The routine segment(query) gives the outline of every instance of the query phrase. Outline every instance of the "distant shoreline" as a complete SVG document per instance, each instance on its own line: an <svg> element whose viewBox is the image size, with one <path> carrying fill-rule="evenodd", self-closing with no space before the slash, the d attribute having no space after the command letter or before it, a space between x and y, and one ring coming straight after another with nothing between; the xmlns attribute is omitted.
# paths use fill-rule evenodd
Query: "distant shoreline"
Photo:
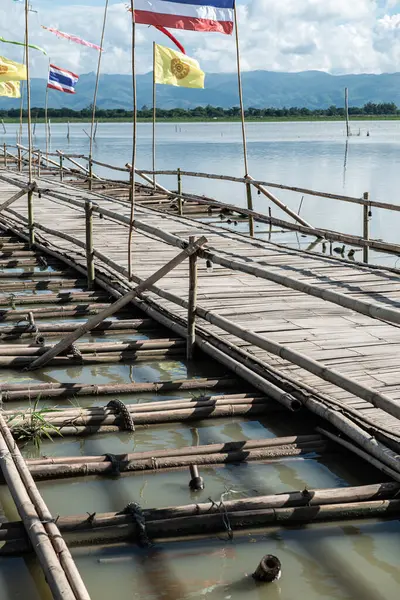
<svg viewBox="0 0 400 600"><path fill-rule="evenodd" d="M299 116L277 117L246 117L246 122L336 122L340 121L344 123L343 117L339 116L325 116L308 116L303 117ZM157 124L166 123L219 123L240 122L240 118L236 117L197 118L195 117L191 118L184 117L180 118L157 118ZM358 116L352 115L349 123L361 121L396 121L400 120L400 115L362 115ZM69 118L61 117L54 117L50 119L51 123L89 123L87 118L79 118L73 117ZM112 117L110 118L101 118L95 119L100 123L131 123L131 121L125 117L117 118ZM4 124L19 124L19 118L3 118ZM152 118L137 118L138 123L152 123ZM46 121L42 118L36 119L32 119L33 123L43 124ZM22 121L26 124L26 118ZM1 133L1 124L0 126L0 135Z"/></svg>

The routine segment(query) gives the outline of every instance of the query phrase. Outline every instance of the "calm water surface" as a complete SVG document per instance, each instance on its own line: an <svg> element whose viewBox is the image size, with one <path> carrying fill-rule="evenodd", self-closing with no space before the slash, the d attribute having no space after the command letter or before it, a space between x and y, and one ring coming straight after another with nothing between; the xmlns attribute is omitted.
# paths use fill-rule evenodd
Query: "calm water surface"
<svg viewBox="0 0 400 600"><path fill-rule="evenodd" d="M94 600L184 600L205 598L212 600L322 600L396 600L399 594L400 525L397 520L385 521L372 520L283 529L274 527L262 532L236 533L230 542L224 534L213 540L159 543L147 550L125 545L77 549L73 552ZM355 458L332 453L264 464L204 468L206 489L194 498L188 487L188 472L129 474L118 479L93 477L39 483L40 489L54 516L120 510L129 502L135 501L146 507L185 504L210 497L217 501L227 491L234 497L316 487L342 487L381 480L381 475L368 469ZM351 137L347 150L342 123L265 123L248 125L250 173L256 178L359 196L367 190L374 199L396 203L400 177L397 161L400 145L400 122L358 122L352 129L362 135ZM302 422L285 414L261 419L229 419L137 429L136 434L121 433L110 436L99 435L84 439L67 438L43 443L43 454L65 456L126 452L267 437L309 432L313 426L309 420ZM181 169L236 175L243 175L240 124L200 124L158 125L158 169ZM69 381L99 383L177 379L225 374L222 368L207 361L189 365L182 361L157 361L123 365L97 365L65 369L49 368L29 374L1 370L0 381L31 382ZM0 600L48 600L35 558L4 558L0 560ZM301 214L313 224L356 233L361 231L361 207L305 196ZM120 166L131 159L131 132L128 124L99 124L94 158ZM184 178L184 189L241 205L245 202L240 185ZM72 124L69 144L65 125L53 125L52 147L75 153L88 153L87 124ZM278 554L283 564L283 577L277 584L258 586L250 576L265 553ZM398 216L374 210L371 235L398 242ZM151 125L138 125L138 167L151 167ZM9 492L0 484L0 506L6 519L17 518ZM309 240L286 233L274 233L273 241L305 246ZM125 400L143 402L177 397L176 392L162 395L142 394ZM298 209L301 196L278 192L290 207ZM267 211L267 199L254 195L256 209ZM36 146L44 147L43 126L37 126ZM9 124L6 140L12 144L16 135ZM176 188L175 180L161 177L161 183ZM109 399L97 397L94 403L103 405ZM33 448L24 448L25 456L32 456ZM274 206L273 215L281 216Z"/></svg>
<svg viewBox="0 0 400 600"><path fill-rule="evenodd" d="M353 135L347 145L343 122L247 123L249 166L250 174L257 179L360 197L369 191L371 199L398 204L398 192L400 185L399 155L400 151L400 121L357 121L352 124ZM243 165L240 123L159 123L157 127L157 169L174 169L178 167L190 171L243 176ZM313 225L356 234L362 234L362 207L321 198L305 196L301 208L301 215ZM131 160L131 125L123 123L99 123L93 157L101 161L121 166ZM200 179L184 178L184 190L207 195L242 206L246 203L243 187L238 184ZM71 125L71 140L66 140L67 128L65 124L52 124L52 150L59 149L75 153L88 153L89 140L83 130L89 131L89 124L75 123ZM398 243L400 214L374 209L370 226L370 236ZM151 169L151 146L152 126L147 124L138 124L137 167ZM294 234L273 232L273 241L306 247L310 241ZM292 208L298 210L302 195L277 190L273 192ZM261 212L267 212L270 201L254 193L254 207ZM0 142L14 143L17 125L7 125L8 134L0 136ZM35 140L36 146L45 147L44 126L37 125ZM176 190L175 177L160 177L159 182ZM379 263L395 264L396 258L379 255ZM284 213L272 204L272 215L284 218ZM267 227L262 224L257 227L260 237ZM99 173L113 175L110 171L99 169ZM247 226L239 224L238 229L244 231ZM378 261L378 257L372 252L372 260Z"/></svg>

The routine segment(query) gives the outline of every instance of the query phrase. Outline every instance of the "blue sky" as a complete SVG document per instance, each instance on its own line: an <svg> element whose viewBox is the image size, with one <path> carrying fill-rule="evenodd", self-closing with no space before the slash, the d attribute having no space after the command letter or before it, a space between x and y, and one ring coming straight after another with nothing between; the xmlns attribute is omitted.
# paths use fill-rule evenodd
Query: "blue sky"
<svg viewBox="0 0 400 600"><path fill-rule="evenodd" d="M286 71L321 70L333 73L370 73L400 71L400 0L239 0L238 4L239 28L244 70L262 69ZM104 0L30 0L38 14L31 14L31 41L47 48L53 62L78 73L85 73L96 69L97 55L95 51L61 40L40 28L40 24L52 26L99 44L101 24L103 16ZM206 72L229 72L235 70L235 47L233 37L220 34L174 31L187 52L199 60ZM128 1L110 0L110 5L103 60L103 73L130 73L130 22L126 7ZM10 0L0 0L0 35L20 40L23 35L23 6ZM168 40L152 28L137 25L137 65L139 73L151 70L152 40L168 45ZM47 70L47 59L36 53L32 53L32 71L35 76L44 76ZM20 50L2 44L0 51L11 58L19 58Z"/></svg>

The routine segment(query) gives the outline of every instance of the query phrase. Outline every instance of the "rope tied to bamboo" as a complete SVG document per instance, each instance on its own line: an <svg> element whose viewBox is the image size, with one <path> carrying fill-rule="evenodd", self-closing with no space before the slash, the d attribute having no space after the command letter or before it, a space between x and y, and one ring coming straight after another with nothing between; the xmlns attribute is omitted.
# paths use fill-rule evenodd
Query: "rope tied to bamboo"
<svg viewBox="0 0 400 600"><path fill-rule="evenodd" d="M146 522L144 514L140 505L135 502L130 502L124 509L120 514L126 514L131 515L133 521L137 527L138 544L143 547L148 547L152 545L152 544L147 534L146 527Z"/></svg>
<svg viewBox="0 0 400 600"><path fill-rule="evenodd" d="M122 430L128 431L135 432L135 427L134 422L130 413L124 402L118 399L113 399L107 404L107 408L116 411L117 415L120 416L122 422L120 427L124 429Z"/></svg>
<svg viewBox="0 0 400 600"><path fill-rule="evenodd" d="M112 468L111 474L118 477L121 475L120 468L120 462L116 455L111 453L106 453L105 455L104 453L105 461L111 462Z"/></svg>

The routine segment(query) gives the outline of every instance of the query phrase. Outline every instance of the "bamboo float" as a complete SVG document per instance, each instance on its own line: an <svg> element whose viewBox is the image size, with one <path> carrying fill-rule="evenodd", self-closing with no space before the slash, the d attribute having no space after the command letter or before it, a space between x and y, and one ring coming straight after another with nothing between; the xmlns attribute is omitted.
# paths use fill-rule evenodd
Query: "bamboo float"
<svg viewBox="0 0 400 600"><path fill-rule="evenodd" d="M145 451L127 454L122 454L114 455L115 461L146 460L154 458L186 457L190 456L194 457L192 461L196 462L198 456L216 453L224 453L236 451L245 451L254 449L279 447L291 445L312 444L317 444L323 441L323 437L318 434L308 434L310 435L289 436L285 437L255 440L247 440L215 444L211 444L193 447L194 446L161 450ZM73 464L110 462L105 454L97 456L48 457L36 459L27 459L28 466L41 466L63 464ZM390 484L391 486L387 489L400 489L399 484Z"/></svg>
<svg viewBox="0 0 400 600"><path fill-rule="evenodd" d="M82 579L64 540L49 510L44 502L14 439L2 416L0 414L0 425L1 433L10 451L22 481L35 508L39 517L43 523L57 557L76 600L91 600ZM67 593L63 598L69 597ZM44 571L48 574L48 569Z"/></svg>
<svg viewBox="0 0 400 600"><path fill-rule="evenodd" d="M313 454L320 454L326 450L326 443L314 443L283 446L278 446L271 448L261 448L250 450L187 456L173 457L154 457L144 460L128 460L116 462L106 461L99 462L46 465L33 465L29 466L30 473L35 480L44 480L75 477L80 476L106 475L114 473L116 469L122 473L134 473L148 471L160 472L164 470L189 468L194 463L200 467L253 462L254 461L276 461L281 459L305 456Z"/></svg>
<svg viewBox="0 0 400 600"><path fill-rule="evenodd" d="M206 538L226 531L226 522L223 518L224 514L228 518L232 530L240 535L240 530L270 527L274 525L292 527L296 525L317 522L341 521L350 519L396 518L400 511L400 500L360 501L304 506L304 497L301 505L292 507L264 508L256 510L228 510L222 514L219 512L170 518L157 518L157 509L144 509L146 533L154 543L163 540L184 538L188 536L199 535ZM122 513L99 513L88 519L87 515L59 518L58 522L61 532L68 536L71 546L82 545L113 543L129 540L139 541L138 528L131 515ZM0 550L1 555L30 552L31 548L23 537L18 523L6 523L1 526L0 539L6 540L7 544ZM176 507L177 513L180 507Z"/></svg>
<svg viewBox="0 0 400 600"><path fill-rule="evenodd" d="M27 398L33 400L39 397L43 399L54 397L96 396L103 395L149 393L179 391L183 390L192 391L215 389L225 389L240 388L243 384L237 379L225 377L217 379L207 379L201 378L195 379L141 383L104 384L92 385L74 383L68 384L56 383L28 384L0 384L0 392L3 402L22 400Z"/></svg>
<svg viewBox="0 0 400 600"><path fill-rule="evenodd" d="M154 350L163 350L173 348L184 348L186 341L176 338L162 338L164 339L136 340L120 342L94 342L80 343L75 346L82 354L91 353L110 353L135 352L139 350L147 351ZM30 345L16 344L10 345L0 344L0 359L7 356L39 356L54 348L54 345L50 345L39 347L35 344Z"/></svg>
<svg viewBox="0 0 400 600"><path fill-rule="evenodd" d="M1 422L2 418L0 414L0 455L1 469L22 521L26 532L36 553L46 577L47 582L55 599L60 600L76 600L67 580L49 536L28 491L33 487L31 485L27 487L15 462L14 451L10 449L3 435L4 428Z"/></svg>

